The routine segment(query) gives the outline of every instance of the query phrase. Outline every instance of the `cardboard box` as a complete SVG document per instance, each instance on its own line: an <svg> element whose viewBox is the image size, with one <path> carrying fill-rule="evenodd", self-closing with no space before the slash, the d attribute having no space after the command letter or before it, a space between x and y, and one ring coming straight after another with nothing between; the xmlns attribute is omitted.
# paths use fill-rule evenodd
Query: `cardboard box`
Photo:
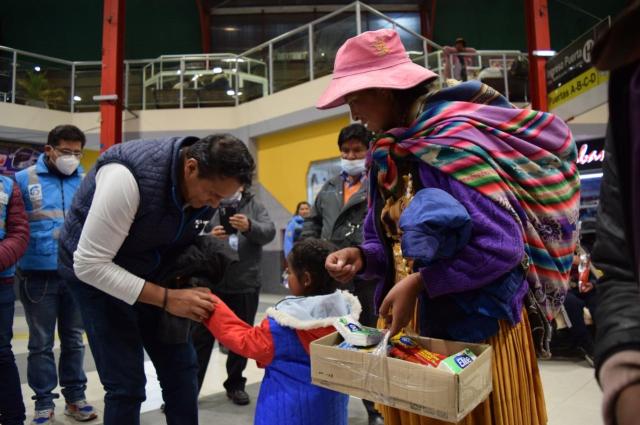
<svg viewBox="0 0 640 425"><path fill-rule="evenodd" d="M472 344L419 337L420 345L429 350L449 356L467 348L471 349L478 358L460 374L456 374L422 365L388 357L376 357L369 353L340 349L335 346L344 340L337 332L312 342L311 347L311 360L312 382L316 385L422 415L450 422L459 422L479 404L486 399L492 390L492 347L484 344Z"/></svg>

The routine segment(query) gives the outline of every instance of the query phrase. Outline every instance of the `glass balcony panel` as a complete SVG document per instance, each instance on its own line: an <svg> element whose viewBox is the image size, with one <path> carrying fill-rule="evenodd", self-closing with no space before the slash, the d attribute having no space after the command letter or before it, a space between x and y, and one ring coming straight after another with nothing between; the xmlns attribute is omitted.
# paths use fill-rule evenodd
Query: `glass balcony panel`
<svg viewBox="0 0 640 425"><path fill-rule="evenodd" d="M344 12L313 26L313 32L314 78L318 78L332 73L336 54L341 45L348 39L356 35L356 14L353 12Z"/></svg>
<svg viewBox="0 0 640 425"><path fill-rule="evenodd" d="M66 111L70 111L71 79L71 66L26 55L18 54L17 58L16 81L16 103L31 106Z"/></svg>
<svg viewBox="0 0 640 425"><path fill-rule="evenodd" d="M273 75L274 93L300 84L310 80L309 55L309 38L308 31L302 30L274 43L273 46Z"/></svg>

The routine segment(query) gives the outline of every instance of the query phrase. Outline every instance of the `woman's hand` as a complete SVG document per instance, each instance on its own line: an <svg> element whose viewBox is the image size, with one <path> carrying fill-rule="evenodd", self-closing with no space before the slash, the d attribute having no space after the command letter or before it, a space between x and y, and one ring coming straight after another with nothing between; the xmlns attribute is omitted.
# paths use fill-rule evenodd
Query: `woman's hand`
<svg viewBox="0 0 640 425"><path fill-rule="evenodd" d="M225 232L224 227L220 225L214 227L211 233L213 236L221 240L224 240L228 239L229 235Z"/></svg>
<svg viewBox="0 0 640 425"><path fill-rule="evenodd" d="M423 282L420 273L413 273L395 284L384 299L380 308L380 315L384 318L387 325L390 325L390 335L393 336L408 324L414 315L416 301L419 294L423 287Z"/></svg>
<svg viewBox="0 0 640 425"><path fill-rule="evenodd" d="M350 282L363 267L364 263L361 252L358 248L346 248L332 253L326 258L325 267L330 275L339 282L344 283Z"/></svg>

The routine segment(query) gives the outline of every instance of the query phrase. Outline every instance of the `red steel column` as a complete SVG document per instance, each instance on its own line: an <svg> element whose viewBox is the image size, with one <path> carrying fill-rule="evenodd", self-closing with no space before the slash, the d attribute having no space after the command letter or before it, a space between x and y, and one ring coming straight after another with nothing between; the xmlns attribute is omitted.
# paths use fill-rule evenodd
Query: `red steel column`
<svg viewBox="0 0 640 425"><path fill-rule="evenodd" d="M546 62L546 58L532 55L534 50L550 50L550 37L548 15L548 5L547 0L525 0L525 13L527 33L527 40L530 66L529 71L529 84L532 102L532 108L536 110L547 111L547 96L545 66Z"/></svg>
<svg viewBox="0 0 640 425"><path fill-rule="evenodd" d="M101 119L100 142L102 151L122 141L123 63L125 19L125 0L104 0L103 31L102 60L101 89L101 95L117 95L117 100L101 101L100 106Z"/></svg>
<svg viewBox="0 0 640 425"><path fill-rule="evenodd" d="M210 2L206 0L196 0L196 4L198 9L199 15L199 19L201 31L201 35L202 53L211 53L211 43L212 45L211 35Z"/></svg>
<svg viewBox="0 0 640 425"><path fill-rule="evenodd" d="M433 31L435 22L435 18L436 0L422 0L419 5L419 10L421 29L421 35L426 38L433 40Z"/></svg>

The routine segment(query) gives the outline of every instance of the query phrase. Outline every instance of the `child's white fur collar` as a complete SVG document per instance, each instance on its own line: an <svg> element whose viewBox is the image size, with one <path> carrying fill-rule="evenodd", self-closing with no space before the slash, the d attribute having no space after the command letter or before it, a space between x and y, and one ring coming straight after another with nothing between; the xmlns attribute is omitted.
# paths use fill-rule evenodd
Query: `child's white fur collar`
<svg viewBox="0 0 640 425"><path fill-rule="evenodd" d="M339 290L331 294L327 295L304 297L288 297L283 300L274 307L268 308L266 312L267 316L275 320L279 325L299 330L307 330L332 326L337 318L345 315L349 315L357 321L363 308L358 299L352 294L347 291Z"/></svg>

